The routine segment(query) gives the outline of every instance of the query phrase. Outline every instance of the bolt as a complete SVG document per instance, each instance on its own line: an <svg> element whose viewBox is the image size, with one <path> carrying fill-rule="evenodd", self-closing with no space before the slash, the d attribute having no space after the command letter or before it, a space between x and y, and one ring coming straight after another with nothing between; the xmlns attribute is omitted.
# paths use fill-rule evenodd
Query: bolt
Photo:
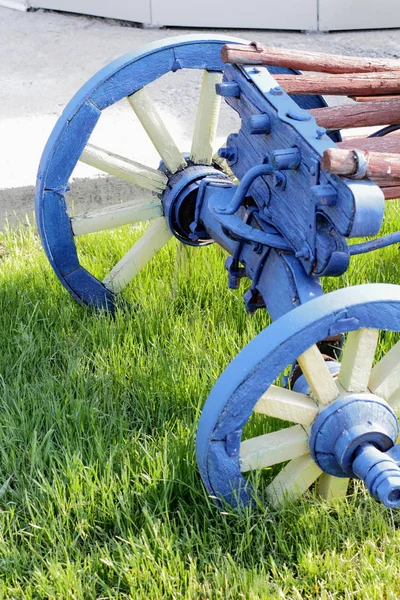
<svg viewBox="0 0 400 600"><path fill-rule="evenodd" d="M286 178L284 174L279 171L274 171L274 175L273 182L274 187L279 189L284 190L286 186Z"/></svg>
<svg viewBox="0 0 400 600"><path fill-rule="evenodd" d="M278 86L271 88L270 93L273 95L281 95L283 94L283 90L282 87Z"/></svg>
<svg viewBox="0 0 400 600"><path fill-rule="evenodd" d="M298 109L294 110L292 109L288 111L287 116L292 119L300 122L309 121L311 117L311 116L308 112L304 110Z"/></svg>
<svg viewBox="0 0 400 600"><path fill-rule="evenodd" d="M265 112L260 114L256 114L249 117L248 122L249 129L251 134L269 134L271 127L271 122L269 116Z"/></svg>
<svg viewBox="0 0 400 600"><path fill-rule="evenodd" d="M308 247L307 246L303 246L303 248L299 251L295 253L295 257L298 258L304 258L304 260L309 260L310 256L310 251Z"/></svg>
<svg viewBox="0 0 400 600"><path fill-rule="evenodd" d="M240 280L238 276L231 273L228 273L228 288L231 289L238 289L240 285Z"/></svg>
<svg viewBox="0 0 400 600"><path fill-rule="evenodd" d="M223 97L233 97L240 98L240 87L238 83L233 81L231 82L224 82L216 84L216 93Z"/></svg>
<svg viewBox="0 0 400 600"><path fill-rule="evenodd" d="M321 139L326 133L326 129L322 127L318 127L316 131L316 133L317 139Z"/></svg>
<svg viewBox="0 0 400 600"><path fill-rule="evenodd" d="M218 150L218 156L221 158L225 159L229 162L230 161L234 161L236 157L236 150L235 148L231 146L226 146L228 147L223 147Z"/></svg>

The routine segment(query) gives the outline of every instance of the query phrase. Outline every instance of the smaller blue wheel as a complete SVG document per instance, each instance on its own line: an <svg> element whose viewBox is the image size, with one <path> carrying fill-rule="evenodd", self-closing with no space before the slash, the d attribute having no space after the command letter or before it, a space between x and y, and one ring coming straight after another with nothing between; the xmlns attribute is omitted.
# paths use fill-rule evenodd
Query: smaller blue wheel
<svg viewBox="0 0 400 600"><path fill-rule="evenodd" d="M363 415L353 426L358 443L372 443L384 452L396 443L398 428L396 415L400 408L400 342L394 343L396 337L391 332L400 332L400 286L384 284L369 284L339 290L317 298L284 315L264 330L242 350L222 374L207 399L199 423L196 444L198 466L204 483L211 497L217 502L226 502L234 506L250 503L255 494L251 481L256 471L266 483L265 491L269 502L278 507L288 498L297 498L316 483L320 494L328 499L347 494L348 478L354 476L347 461L355 459L344 452L351 450L354 439L349 441L341 430L349 427L341 420L341 413ZM340 362L322 355L317 345L319 341L338 334L346 334ZM282 386L282 377L297 360L302 372L291 390ZM333 443L343 459L341 466L333 460L326 442ZM384 357L378 343L380 330L386 331ZM389 496L398 502L400 491L396 488ZM328 423L334 423L334 433Z"/></svg>

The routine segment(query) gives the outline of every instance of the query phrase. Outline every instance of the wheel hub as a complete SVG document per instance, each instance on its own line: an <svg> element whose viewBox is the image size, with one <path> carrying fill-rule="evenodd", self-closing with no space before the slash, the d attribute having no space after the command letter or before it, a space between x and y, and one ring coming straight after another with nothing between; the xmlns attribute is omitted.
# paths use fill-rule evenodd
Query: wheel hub
<svg viewBox="0 0 400 600"><path fill-rule="evenodd" d="M206 186L210 182L220 182L225 183L231 181L227 175L211 166L194 165L174 174L170 179L162 197L164 213L173 235L183 243L187 245L196 246L207 245L213 242L199 221L199 214Z"/></svg>
<svg viewBox="0 0 400 600"><path fill-rule="evenodd" d="M312 424L309 445L312 458L323 471L337 477L355 477L363 480L372 496L389 507L396 507L400 505L400 469L395 458L390 455L390 450L396 442L399 432L397 417L391 408L385 401L371 393L355 393L341 396L320 412Z"/></svg>
<svg viewBox="0 0 400 600"><path fill-rule="evenodd" d="M399 430L396 415L386 402L373 394L364 393L343 395L319 413L313 423L309 442L311 454L314 460L322 470L332 475L340 477L355 477L352 466L358 448L367 443L372 444L382 452L385 452L394 445L397 439Z"/></svg>

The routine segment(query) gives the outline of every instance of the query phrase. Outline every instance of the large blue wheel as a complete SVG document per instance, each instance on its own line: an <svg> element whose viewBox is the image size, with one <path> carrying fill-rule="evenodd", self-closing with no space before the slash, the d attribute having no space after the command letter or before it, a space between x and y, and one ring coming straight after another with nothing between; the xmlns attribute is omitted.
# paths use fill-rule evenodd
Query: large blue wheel
<svg viewBox="0 0 400 600"><path fill-rule="evenodd" d="M224 67L220 57L221 46L227 42L244 42L234 38L209 36L203 34L168 39L150 44L136 52L119 58L103 69L84 85L67 106L57 123L44 151L38 173L36 203L37 224L44 248L54 270L64 286L78 302L112 310L116 296L135 275L169 239L172 233L164 218L161 198L173 175L196 165L208 166L213 164L213 144L220 98L215 95L215 84L221 80ZM183 69L199 69L204 71L204 76L191 149L177 147L146 91L146 86L165 75ZM128 100L160 156L164 165L162 169L151 168L87 143L104 110L124 98ZM81 215L69 215L66 202L69 178L79 160L105 172L153 192L154 196L149 201L117 205ZM77 236L136 222L153 220L141 239L110 271L101 281L82 266L75 242ZM304 108L313 108L326 105L320 96L298 98L298 103ZM272 72L288 72L287 69L272 68ZM190 150L189 159L181 153Z"/></svg>
<svg viewBox="0 0 400 600"><path fill-rule="evenodd" d="M382 358L378 338L380 330L400 331L400 287L386 284L369 284L339 290L313 300L284 315L263 331L242 350L221 375L208 397L199 422L196 444L197 461L203 481L211 497L234 506L251 502L254 493L248 472L257 471L265 475L267 499L277 507L288 497L295 498L303 494L316 482L323 496L330 498L345 495L349 479L335 464L334 468L321 469L327 454L315 461L315 449L325 437L336 436L335 442L342 436L341 425L334 433L323 423L315 432L315 425L325 420L320 415L333 413L332 407L336 406L335 418L341 418L344 405L356 407L351 418L356 418L357 436L361 424L363 440L384 440L382 451L396 442L398 428L396 416L400 403L400 342L393 344L395 336L387 335L385 345L390 342L393 346ZM321 340L340 333L347 334L340 362L326 361L316 344ZM282 388L278 382L285 369L297 361L303 373L291 389ZM364 423L357 423L360 406L368 412ZM375 434L371 433L374 410L379 416ZM389 437L382 431L382 421L389 420ZM397 504L399 493L397 489L391 493Z"/></svg>

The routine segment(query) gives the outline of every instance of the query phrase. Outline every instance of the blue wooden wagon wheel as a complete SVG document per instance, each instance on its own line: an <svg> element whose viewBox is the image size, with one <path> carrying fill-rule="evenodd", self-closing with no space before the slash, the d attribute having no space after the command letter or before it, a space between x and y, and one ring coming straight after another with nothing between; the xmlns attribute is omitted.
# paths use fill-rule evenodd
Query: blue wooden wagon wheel
<svg viewBox="0 0 400 600"><path fill-rule="evenodd" d="M172 236L171 226L163 216L162 199L167 189L179 184L179 173L184 173L194 165L204 165L204 174L212 163L214 138L216 130L220 99L215 92L215 85L222 80L223 64L220 57L221 45L243 40L203 35L198 36L184 36L150 44L139 51L119 58L103 69L84 85L67 106L52 132L43 154L38 174L36 204L37 223L42 242L53 269L65 287L80 303L110 309L114 307L115 296L123 289ZM178 148L148 94L146 86L166 74L181 69L201 69L204 74L191 149ZM127 99L160 156L164 168L154 169L90 144L88 141L103 111L123 98ZM68 181L79 160L116 177L153 192L155 196L150 200L137 203L120 204L77 216L69 216L65 199L68 189ZM149 227L138 241L120 260L101 281L95 277L82 266L75 244L75 237L131 223L151 220ZM302 108L313 108L325 106L325 101L319 96L297 98ZM271 68L271 72L291 72L286 69ZM183 155L182 150L189 150L189 157Z"/></svg>
<svg viewBox="0 0 400 600"><path fill-rule="evenodd" d="M364 479L371 494L389 507L400 506L400 481L396 441L398 435L397 412L400 405L400 341L376 362L379 330L400 331L400 287L386 284L369 284L339 290L313 300L284 315L263 331L243 349L222 374L209 395L200 419L197 437L197 460L203 480L210 494L217 502L221 499L233 505L250 503L253 492L246 473L253 470L272 469L266 489L267 498L275 506L281 505L286 497L295 498L301 496L316 482L320 494L328 499L346 495L349 476ZM347 334L340 362L325 360L315 343L337 333ZM283 371L297 360L303 373L290 390L275 383ZM265 420L265 433L246 438L246 428L253 414L262 415ZM281 421L289 422L285 428Z"/></svg>

